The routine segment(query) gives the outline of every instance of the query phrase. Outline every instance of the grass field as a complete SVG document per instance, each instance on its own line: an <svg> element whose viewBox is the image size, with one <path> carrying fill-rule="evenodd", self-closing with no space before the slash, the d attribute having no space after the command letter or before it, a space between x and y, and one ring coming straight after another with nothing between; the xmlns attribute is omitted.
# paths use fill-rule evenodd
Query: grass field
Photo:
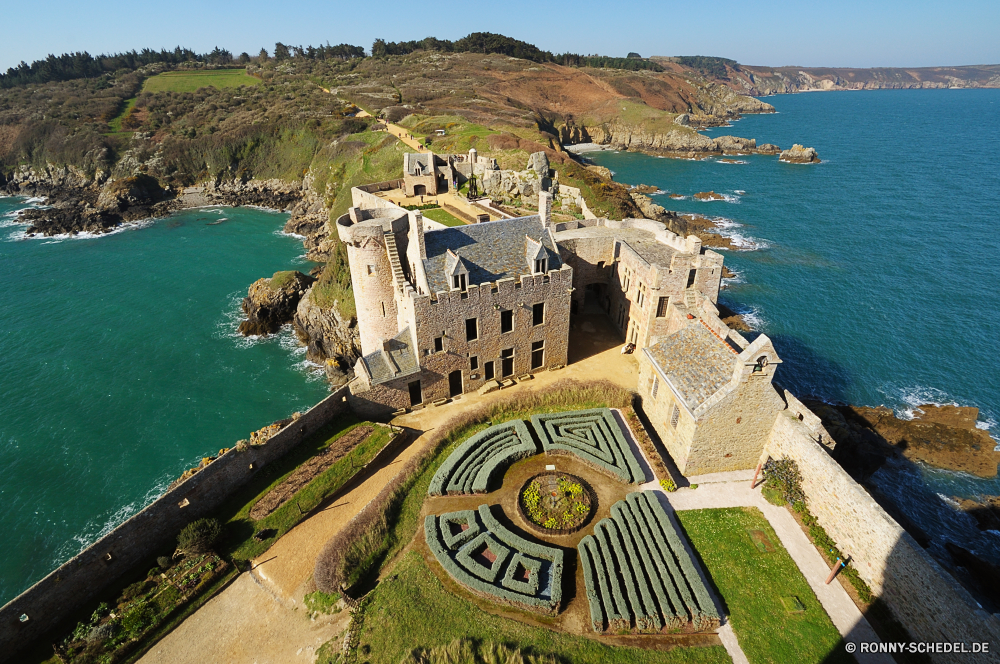
<svg viewBox="0 0 1000 664"><path fill-rule="evenodd" d="M447 226L461 226L467 224L442 208L437 208L435 209L427 209L422 212L423 216L432 220L443 224Z"/></svg>
<svg viewBox="0 0 1000 664"><path fill-rule="evenodd" d="M395 575L378 586L365 608L359 647L369 664L398 664L415 648L433 648L449 644L460 638L480 642L501 643L530 655L555 656L559 661L580 664L702 664L731 662L723 646L676 648L666 652L609 646L595 640L532 626L485 612L469 602L448 593L418 553L411 551L403 556L394 570Z"/></svg>
<svg viewBox="0 0 1000 664"><path fill-rule="evenodd" d="M379 427L364 441L297 492L294 497L269 515L256 522L248 514L255 503L283 481L302 463L360 424L354 416L344 416L301 444L286 456L268 465L219 510L218 519L225 524L225 552L234 559L249 560L263 553L280 537L302 520L306 514L339 489L391 439L388 427ZM271 536L259 541L252 536L263 529L272 531Z"/></svg>
<svg viewBox="0 0 1000 664"><path fill-rule="evenodd" d="M133 98L126 100L124 108L118 116L113 119L108 123L111 133L120 133L123 131L121 125L124 118L135 106L137 98Z"/></svg>
<svg viewBox="0 0 1000 664"><path fill-rule="evenodd" d="M739 643L751 664L851 664L855 661L843 648L840 635L799 570L760 511L756 507L678 511L677 516L724 602ZM793 596L801 603L802 612L787 612L785 602L794 603Z"/></svg>
<svg viewBox="0 0 1000 664"><path fill-rule="evenodd" d="M152 93L161 92L193 92L200 88L206 87L225 88L260 84L260 80L247 74L245 69L226 69L222 70L198 71L171 71L148 78L143 87L143 91Z"/></svg>

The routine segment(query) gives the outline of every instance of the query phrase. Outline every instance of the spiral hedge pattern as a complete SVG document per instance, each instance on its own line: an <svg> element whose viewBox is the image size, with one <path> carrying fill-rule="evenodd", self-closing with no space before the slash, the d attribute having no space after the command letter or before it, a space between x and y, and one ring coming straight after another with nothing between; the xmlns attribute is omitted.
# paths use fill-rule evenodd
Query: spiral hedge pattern
<svg viewBox="0 0 1000 664"><path fill-rule="evenodd" d="M491 427L468 439L449 455L433 477L428 490L429 495L479 494L488 492L496 477L502 474L513 462L538 454L538 449L524 421L515 420Z"/></svg>
<svg viewBox="0 0 1000 664"><path fill-rule="evenodd" d="M682 629L690 622L696 631L714 630L720 624L719 615L706 587L672 523L653 492L632 493L612 506L610 518L603 519L594 527L594 534L584 537L578 546L594 632L634 632L647 633Z"/></svg>
<svg viewBox="0 0 1000 664"><path fill-rule="evenodd" d="M467 510L439 515L427 515L424 526L426 540L430 549L442 566L454 580L477 595L512 606L546 614L559 612L562 596L563 551L527 540L509 531L494 518L488 505L481 505L477 510Z"/></svg>
<svg viewBox="0 0 1000 664"><path fill-rule="evenodd" d="M545 452L553 454L573 454L597 469L625 483L640 484L646 481L645 473L609 408L596 409L538 415L532 416L531 421L541 441Z"/></svg>

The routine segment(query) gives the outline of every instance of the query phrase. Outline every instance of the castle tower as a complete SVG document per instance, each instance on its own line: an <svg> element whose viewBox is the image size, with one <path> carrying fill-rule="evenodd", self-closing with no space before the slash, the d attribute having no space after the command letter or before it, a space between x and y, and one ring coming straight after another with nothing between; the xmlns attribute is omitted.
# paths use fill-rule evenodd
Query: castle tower
<svg viewBox="0 0 1000 664"><path fill-rule="evenodd" d="M405 235L409 223L406 210L388 209L363 210L355 207L337 220L338 235L345 243L351 274L362 352L366 355L381 349L383 340L394 338L398 332L396 294L403 284L403 277L396 245L396 234Z"/></svg>

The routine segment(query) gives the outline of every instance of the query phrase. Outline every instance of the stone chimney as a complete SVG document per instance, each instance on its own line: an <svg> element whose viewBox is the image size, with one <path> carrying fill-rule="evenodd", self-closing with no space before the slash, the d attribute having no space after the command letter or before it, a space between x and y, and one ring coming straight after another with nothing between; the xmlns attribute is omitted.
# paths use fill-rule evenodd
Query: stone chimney
<svg viewBox="0 0 1000 664"><path fill-rule="evenodd" d="M552 208L553 196L551 192L543 191L538 194L539 204L538 202L539 215L542 221L544 227L549 228L552 222Z"/></svg>
<svg viewBox="0 0 1000 664"><path fill-rule="evenodd" d="M476 149L474 147L469 149L469 163L474 166L477 162L477 158L478 154Z"/></svg>

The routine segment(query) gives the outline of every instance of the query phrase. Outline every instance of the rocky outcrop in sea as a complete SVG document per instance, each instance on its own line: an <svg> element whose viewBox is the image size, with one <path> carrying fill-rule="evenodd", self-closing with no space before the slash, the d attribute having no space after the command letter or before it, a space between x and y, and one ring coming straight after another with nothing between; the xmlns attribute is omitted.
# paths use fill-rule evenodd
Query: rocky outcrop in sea
<svg viewBox="0 0 1000 664"><path fill-rule="evenodd" d="M247 297L242 301L242 308L247 317L239 326L239 332L245 336L273 334L285 324L291 322L299 302L315 279L298 271L276 272L273 277L259 279L250 286Z"/></svg>
<svg viewBox="0 0 1000 664"><path fill-rule="evenodd" d="M343 316L337 306L321 307L315 303L311 289L299 302L292 321L299 340L307 346L307 360L323 365L328 379L334 388L344 384L353 378L353 367L361 356L360 339L356 318Z"/></svg>
<svg viewBox="0 0 1000 664"><path fill-rule="evenodd" d="M780 153L779 160L790 163L797 163L801 164L810 163L821 163L816 150L812 147L806 148L799 144L795 144L789 149L785 150Z"/></svg>

